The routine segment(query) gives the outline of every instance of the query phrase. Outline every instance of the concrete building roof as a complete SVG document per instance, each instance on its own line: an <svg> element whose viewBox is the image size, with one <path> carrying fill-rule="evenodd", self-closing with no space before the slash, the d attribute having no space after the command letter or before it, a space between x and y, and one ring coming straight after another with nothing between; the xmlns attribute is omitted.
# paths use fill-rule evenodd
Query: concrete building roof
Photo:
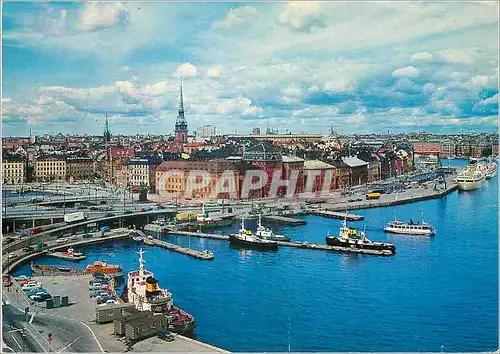
<svg viewBox="0 0 500 354"><path fill-rule="evenodd" d="M306 160L304 163L304 169L332 169L335 167L334 166L319 160Z"/></svg>
<svg viewBox="0 0 500 354"><path fill-rule="evenodd" d="M350 167L359 167L368 165L368 163L356 157L345 157L343 158L342 159L344 163L345 163Z"/></svg>
<svg viewBox="0 0 500 354"><path fill-rule="evenodd" d="M300 158L296 156L283 155L282 158L282 162L285 163L293 163L304 162L304 159Z"/></svg>

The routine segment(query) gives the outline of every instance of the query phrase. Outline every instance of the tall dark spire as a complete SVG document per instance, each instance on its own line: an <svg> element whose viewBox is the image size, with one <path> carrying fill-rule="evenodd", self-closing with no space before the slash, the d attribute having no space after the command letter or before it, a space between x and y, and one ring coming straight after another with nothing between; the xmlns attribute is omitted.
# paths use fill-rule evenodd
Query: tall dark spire
<svg viewBox="0 0 500 354"><path fill-rule="evenodd" d="M109 123L107 115L107 112L105 112L105 122L104 137L104 141L106 142L110 142L111 138L111 135L109 127Z"/></svg>
<svg viewBox="0 0 500 354"><path fill-rule="evenodd" d="M180 91L178 107L178 112L175 125L175 141L181 143L187 142L188 129L187 122L185 117L183 99L182 77L181 76L180 87Z"/></svg>

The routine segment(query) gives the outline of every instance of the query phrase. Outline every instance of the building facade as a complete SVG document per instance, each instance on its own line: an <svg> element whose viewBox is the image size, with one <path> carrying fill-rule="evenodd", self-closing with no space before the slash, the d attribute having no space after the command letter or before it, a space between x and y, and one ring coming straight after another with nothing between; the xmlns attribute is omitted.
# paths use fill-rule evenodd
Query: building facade
<svg viewBox="0 0 500 354"><path fill-rule="evenodd" d="M368 163L356 157L345 157L342 159L345 164L349 166L350 172L350 181L349 186L355 186L359 185L366 184L368 180Z"/></svg>
<svg viewBox="0 0 500 354"><path fill-rule="evenodd" d="M64 157L54 156L48 156L44 157L40 157L35 160L34 168L35 174L35 179L37 182L60 181L66 180L66 162Z"/></svg>
<svg viewBox="0 0 500 354"><path fill-rule="evenodd" d="M132 187L137 187L141 185L145 185L151 190L155 190L156 180L156 176L155 171L158 166L162 163L161 159L157 157L147 157L139 158L135 157L128 160L123 164L126 169L127 177L127 184Z"/></svg>
<svg viewBox="0 0 500 354"><path fill-rule="evenodd" d="M232 199L238 199L240 194L240 176L238 168L231 162L224 160L211 160L209 161L164 161L156 170L156 192L161 195L176 198L186 196L186 192L190 185L193 186L188 197L203 200ZM194 171L201 171L208 174L209 180L205 182L199 179L203 178L200 173L199 177ZM228 188L233 192L223 191L223 188ZM218 182L224 176L224 181ZM194 178L191 182L188 178ZM196 187L200 184L200 188Z"/></svg>
<svg viewBox="0 0 500 354"><path fill-rule="evenodd" d="M209 140L215 137L216 135L216 127L213 125L203 125L197 127L196 136L197 140Z"/></svg>
<svg viewBox="0 0 500 354"><path fill-rule="evenodd" d="M2 174L3 184L16 185L25 183L26 181L25 161L21 157L17 156L3 156L2 161Z"/></svg>
<svg viewBox="0 0 500 354"><path fill-rule="evenodd" d="M267 177L267 183L260 189L250 190L248 197L250 199L268 197L273 177L275 175L275 171L282 171L282 157L280 149L272 145L262 142L243 150L243 161L248 163L255 168L266 173Z"/></svg>
<svg viewBox="0 0 500 354"><path fill-rule="evenodd" d="M326 193L334 189L334 166L325 162L318 160L308 160L304 162L303 173L303 180L302 184L304 187L304 192L310 192L314 194L319 194L323 189Z"/></svg>
<svg viewBox="0 0 500 354"><path fill-rule="evenodd" d="M92 179L95 175L95 167L94 163L92 159L88 157L66 157L66 179L71 181L84 180Z"/></svg>

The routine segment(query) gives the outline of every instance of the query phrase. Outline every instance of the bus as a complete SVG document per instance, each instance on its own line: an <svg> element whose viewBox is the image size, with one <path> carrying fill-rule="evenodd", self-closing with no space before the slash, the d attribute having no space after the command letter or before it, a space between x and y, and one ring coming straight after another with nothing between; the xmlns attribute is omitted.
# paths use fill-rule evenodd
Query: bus
<svg viewBox="0 0 500 354"><path fill-rule="evenodd" d="M372 192L373 193L369 193L366 195L366 199L368 200L379 199L381 195L380 193L376 193Z"/></svg>

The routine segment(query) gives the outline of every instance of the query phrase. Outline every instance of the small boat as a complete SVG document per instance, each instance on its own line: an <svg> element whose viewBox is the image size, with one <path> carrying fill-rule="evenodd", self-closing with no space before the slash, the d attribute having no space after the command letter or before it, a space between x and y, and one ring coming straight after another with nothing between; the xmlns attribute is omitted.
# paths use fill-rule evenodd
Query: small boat
<svg viewBox="0 0 500 354"><path fill-rule="evenodd" d="M424 221L414 223L412 219L408 224L406 224L400 221L395 220L390 222L384 227L384 231L387 232L397 234L417 235L428 236L435 236L435 229L430 225Z"/></svg>
<svg viewBox="0 0 500 354"><path fill-rule="evenodd" d="M287 241L287 242L291 240L292 239L288 236L276 234L270 229L266 228L267 227L262 226L262 216L263 215L259 214L258 225L255 235L257 237L263 239L275 241Z"/></svg>
<svg viewBox="0 0 500 354"><path fill-rule="evenodd" d="M107 264L105 261L96 261L86 267L85 272L87 274L93 274L97 273L104 274L108 274L112 275L116 277L124 275L123 270L120 266L116 265Z"/></svg>
<svg viewBox="0 0 500 354"><path fill-rule="evenodd" d="M344 220L340 229L339 236L334 236L326 235L326 241L327 245L331 246L344 247L347 249L355 248L353 249L365 249L383 251L388 251L393 254L396 250L394 244L389 243L372 241L366 237L365 231L358 231L354 228L348 227L347 220L347 211Z"/></svg>
<svg viewBox="0 0 500 354"><path fill-rule="evenodd" d="M143 239L145 244L150 245L154 245L153 238L152 236L148 236L147 238Z"/></svg>
<svg viewBox="0 0 500 354"><path fill-rule="evenodd" d="M135 241L143 241L143 238L140 236L135 236L131 238Z"/></svg>
<svg viewBox="0 0 500 354"><path fill-rule="evenodd" d="M265 250L277 250L278 246L277 242L260 238L253 235L251 231L245 228L244 222L244 218L242 218L241 227L238 234L232 234L229 236L230 240L230 245L235 246L241 246L245 248L251 248Z"/></svg>

